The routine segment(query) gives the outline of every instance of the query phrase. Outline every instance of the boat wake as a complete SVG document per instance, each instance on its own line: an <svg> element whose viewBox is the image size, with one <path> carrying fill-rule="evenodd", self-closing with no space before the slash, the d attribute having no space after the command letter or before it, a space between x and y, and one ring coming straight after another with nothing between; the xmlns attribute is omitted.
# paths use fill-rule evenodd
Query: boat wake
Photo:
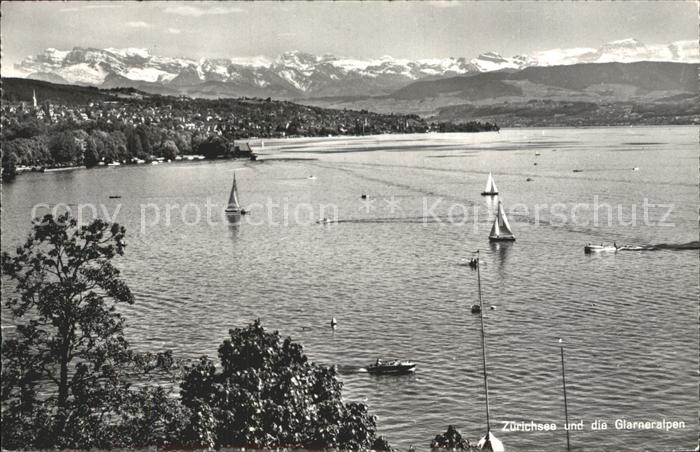
<svg viewBox="0 0 700 452"><path fill-rule="evenodd" d="M687 243L677 244L673 244L665 243L653 245L627 246L622 246L617 249L619 251L644 251L667 250L700 250L700 241L692 241Z"/></svg>
<svg viewBox="0 0 700 452"><path fill-rule="evenodd" d="M700 250L700 241L692 241L687 243L679 244L672 244L664 243L650 246L649 250Z"/></svg>

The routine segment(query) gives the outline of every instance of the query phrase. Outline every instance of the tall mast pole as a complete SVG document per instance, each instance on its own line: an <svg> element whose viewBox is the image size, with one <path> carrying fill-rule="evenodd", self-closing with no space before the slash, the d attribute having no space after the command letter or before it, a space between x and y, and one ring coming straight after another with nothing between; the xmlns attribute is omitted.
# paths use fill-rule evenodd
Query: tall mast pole
<svg viewBox="0 0 700 452"><path fill-rule="evenodd" d="M562 380L563 386L564 400L565 416L565 420L566 426L565 424L567 447L567 452L570 451L570 442L568 413L568 409L566 389L565 373L564 358L564 350L561 338L559 339L561 355Z"/></svg>
<svg viewBox="0 0 700 452"><path fill-rule="evenodd" d="M486 348L486 344L484 322L484 308L481 294L480 271L480 257L478 249L477 251L477 269L478 291L480 310L481 327L482 347L483 371L485 395L486 411L487 433L487 441L490 431L490 420L489 409L488 390L487 371Z"/></svg>

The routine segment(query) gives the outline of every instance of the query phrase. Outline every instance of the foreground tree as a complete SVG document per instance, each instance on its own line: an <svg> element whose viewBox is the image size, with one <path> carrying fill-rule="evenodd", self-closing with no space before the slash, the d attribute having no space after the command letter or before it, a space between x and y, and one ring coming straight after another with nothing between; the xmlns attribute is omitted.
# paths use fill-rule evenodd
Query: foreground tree
<svg viewBox="0 0 700 452"><path fill-rule="evenodd" d="M353 403L344 404L341 399L341 383L337 380L334 369L309 363L300 346L287 338L282 340L278 332L268 333L257 320L246 328L230 330L230 336L219 348L220 372L209 358L201 358L199 362L187 368L181 387L182 402L191 412L186 439L190 447L243 447L266 448L270 447L366 449L370 447L385 449L389 446L381 438L377 439L375 419L369 414L365 405Z"/></svg>
<svg viewBox="0 0 700 452"><path fill-rule="evenodd" d="M3 274L15 283L14 294L6 301L6 306L15 319L16 328L12 336L2 342L2 427L3 449L57 447L84 448L166 443L173 430L178 430L178 407L169 401L162 389L154 385L133 391L130 383L173 367L171 354L139 355L132 352L123 336L123 318L115 309L118 303L134 303L133 296L111 260L124 252L124 228L98 219L86 226L78 226L76 220L67 215L56 217L49 215L35 221L29 237L13 256L4 252L1 259Z"/></svg>
<svg viewBox="0 0 700 452"><path fill-rule="evenodd" d="M181 398L172 397L172 391L159 384L177 367L170 353L138 354L132 351L123 335L124 320L116 309L119 303L133 304L134 298L111 260L124 253L124 227L98 220L82 227L70 216L48 216L35 220L29 239L11 255L3 253L1 260L3 273L13 285L6 304L16 326L2 343L2 449L196 447L232 446L367 449L388 449L386 442L376 436L376 423L363 404L343 403L335 370L308 362L301 346L274 333L265 332L259 321L243 329L230 330L230 337L219 347L220 370L206 357L186 368L180 384Z"/></svg>

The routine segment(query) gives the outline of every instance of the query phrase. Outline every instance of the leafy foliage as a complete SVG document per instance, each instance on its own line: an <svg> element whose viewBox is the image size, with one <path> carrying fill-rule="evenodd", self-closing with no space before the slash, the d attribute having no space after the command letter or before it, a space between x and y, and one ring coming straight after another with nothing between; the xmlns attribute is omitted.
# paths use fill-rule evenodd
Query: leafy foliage
<svg viewBox="0 0 700 452"><path fill-rule="evenodd" d="M170 354L139 355L131 351L122 333L124 320L116 310L116 303L134 303L133 296L110 260L124 253L124 228L98 219L86 226L78 226L76 220L68 215L56 217L49 215L34 221L31 235L13 256L2 253L2 273L15 282L15 296L8 299L5 305L16 320L16 334L3 341L2 366L2 436L5 449L65 447L69 448L114 447L136 444L164 444L176 423L178 410L159 387L152 385L132 391L132 383L141 380L148 382L153 376L170 370L175 364ZM169 432L159 436L151 426L159 423Z"/></svg>
<svg viewBox="0 0 700 452"><path fill-rule="evenodd" d="M131 350L123 334L124 320L116 308L119 303L133 304L134 297L111 261L125 252L124 227L97 219L84 227L68 214L54 218L51 214L34 221L30 237L12 254L2 253L2 273L14 283L14 294L5 303L15 322L14 335L3 340L2 361L2 429L3 449L164 447L187 448L234 446L367 449L389 449L387 442L376 436L376 423L364 404L343 403L335 370L308 362L300 345L264 330L258 320L245 328L232 330L219 348L220 369L206 356L186 367L180 377L180 398L174 397L173 388L178 365L170 352L138 354Z"/></svg>
<svg viewBox="0 0 700 452"><path fill-rule="evenodd" d="M298 447L311 448L338 447L356 449L372 447L377 440L375 418L369 414L365 405L353 403L344 404L341 399L341 384L336 378L335 370L308 362L301 346L287 338L282 340L277 332L267 333L257 320L247 328L230 330L230 336L219 348L220 372L211 360L204 358L187 369L181 387L182 403L193 412L189 433L189 445L195 447Z"/></svg>
<svg viewBox="0 0 700 452"><path fill-rule="evenodd" d="M476 446L472 445L468 440L464 438L454 426L449 425L445 433L436 435L431 444L431 449L445 449L456 450L454 449L473 451L477 450Z"/></svg>

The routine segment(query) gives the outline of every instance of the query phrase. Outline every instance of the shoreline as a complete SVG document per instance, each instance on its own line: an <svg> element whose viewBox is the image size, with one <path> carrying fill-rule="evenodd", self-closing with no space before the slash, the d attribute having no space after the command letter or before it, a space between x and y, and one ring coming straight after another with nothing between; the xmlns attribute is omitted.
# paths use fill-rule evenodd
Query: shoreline
<svg viewBox="0 0 700 452"><path fill-rule="evenodd" d="M255 157L264 157L260 161L266 160L261 152L270 151L278 152L284 151L286 147L304 143L343 142L360 141L364 139L373 139L379 141L394 140L398 137L404 140L414 137L433 137L463 135L468 136L481 135L487 133L494 133L498 136L502 132L510 132L540 130L585 130L602 128L607 129L630 129L635 128L639 129L658 128L700 128L700 125L679 125L675 124L667 125L657 124L659 125L631 125L623 126L619 125L601 126L574 126L566 127L554 126L532 127L505 127L496 132L492 131L470 132L439 132L384 134L364 135L304 136L278 138L252 138L245 141L251 148ZM91 166L79 165L53 168L38 166L26 167L16 173L13 177L3 176L3 181L11 181L14 177L29 173L59 172L81 170L86 170L102 168L154 166L173 163L188 163L217 162L227 160L243 160L250 161L250 157L239 157L207 159L195 154L179 155L180 159L174 159L170 162L155 160L151 162L126 162L115 165L106 164ZM265 147L260 147L263 142Z"/></svg>

